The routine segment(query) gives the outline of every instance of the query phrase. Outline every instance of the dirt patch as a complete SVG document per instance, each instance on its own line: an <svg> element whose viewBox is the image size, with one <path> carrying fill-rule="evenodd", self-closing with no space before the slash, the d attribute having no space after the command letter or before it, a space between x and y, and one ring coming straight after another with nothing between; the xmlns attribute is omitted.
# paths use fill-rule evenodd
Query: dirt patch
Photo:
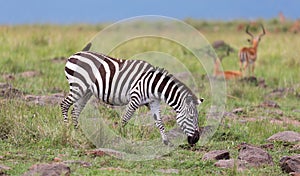
<svg viewBox="0 0 300 176"><path fill-rule="evenodd" d="M268 119L269 119L270 123L275 124L283 125L287 125L291 124L295 126L300 126L300 121L288 118L289 117L281 117L280 119L270 118L262 116L256 118L250 117L251 118L247 117L241 118L240 117L239 122L243 123L250 122L262 121Z"/></svg>
<svg viewBox="0 0 300 176"><path fill-rule="evenodd" d="M65 63L67 60L67 58L63 56L59 57L55 57L51 59L51 62L54 63Z"/></svg>
<svg viewBox="0 0 300 176"><path fill-rule="evenodd" d="M0 97L7 98L19 98L23 97L24 93L21 91L17 89L12 87L13 86L7 83L0 83Z"/></svg>
<svg viewBox="0 0 300 176"><path fill-rule="evenodd" d="M295 89L293 88L278 88L274 89L269 93L265 96L268 98L281 98L287 96L289 94L293 94L295 93Z"/></svg>
<svg viewBox="0 0 300 176"><path fill-rule="evenodd" d="M58 104L63 100L64 96L64 94L62 93L56 93L48 95L34 95L26 94L23 92L15 88L10 84L6 83L0 83L0 98L9 99L17 98L26 102L30 104L42 105L54 105Z"/></svg>
<svg viewBox="0 0 300 176"><path fill-rule="evenodd" d="M26 102L38 105L54 105L58 104L63 100L64 96L64 94L62 93L54 93L56 94L46 95L28 95L24 96L24 99Z"/></svg>
<svg viewBox="0 0 300 176"><path fill-rule="evenodd" d="M29 171L23 174L23 176L40 175L67 175L69 176L71 172L70 167L62 163L55 163L51 164L36 164L30 167Z"/></svg>

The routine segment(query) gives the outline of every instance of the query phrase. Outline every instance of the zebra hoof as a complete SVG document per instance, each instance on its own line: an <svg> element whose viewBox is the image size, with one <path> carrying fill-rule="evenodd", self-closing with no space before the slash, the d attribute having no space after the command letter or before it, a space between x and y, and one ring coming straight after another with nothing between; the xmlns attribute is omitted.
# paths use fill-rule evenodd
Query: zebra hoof
<svg viewBox="0 0 300 176"><path fill-rule="evenodd" d="M173 147L174 145L168 140L163 140L163 142L166 146Z"/></svg>

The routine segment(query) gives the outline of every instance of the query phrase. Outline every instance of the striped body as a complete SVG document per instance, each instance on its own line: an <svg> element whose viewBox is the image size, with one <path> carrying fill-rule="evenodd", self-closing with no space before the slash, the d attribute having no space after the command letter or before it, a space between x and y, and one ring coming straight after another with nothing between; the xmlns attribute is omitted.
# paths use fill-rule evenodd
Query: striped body
<svg viewBox="0 0 300 176"><path fill-rule="evenodd" d="M151 65L144 61L126 60L121 60L113 58L103 55L95 53L89 52L79 52L69 58L66 67L65 72L70 84L71 82L80 83L76 89L71 89L71 93L77 94L79 87L80 91L80 96L82 96L89 88L96 97L105 103L118 106L125 105L129 103L129 92L131 85L137 82L142 73L146 72L153 68Z"/></svg>
<svg viewBox="0 0 300 176"><path fill-rule="evenodd" d="M126 111L122 118L123 125L125 125L139 107L143 105L149 105L156 124L160 131L164 144L170 144L165 134L164 127L160 114L160 101L162 100L172 107L176 111L177 115L176 119L178 124L188 137L188 141L193 144L197 142L199 138L199 134L197 105L201 103L203 99L198 100L196 96L183 84L165 70L156 68L144 61L136 60L123 60L112 58L102 54L86 51L82 51L71 56L66 63L65 73L70 85L70 90L69 95L65 98L61 104L62 112L65 122L68 118L68 111L71 105L75 104L71 113L76 127L79 115L82 110L89 99L93 95L107 104L118 106L127 105Z"/></svg>

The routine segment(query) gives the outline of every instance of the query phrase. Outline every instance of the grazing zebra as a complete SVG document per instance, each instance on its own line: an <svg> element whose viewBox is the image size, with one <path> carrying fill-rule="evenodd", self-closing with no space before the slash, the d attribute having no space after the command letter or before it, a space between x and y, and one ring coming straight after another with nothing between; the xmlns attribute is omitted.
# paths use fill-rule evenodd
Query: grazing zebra
<svg viewBox="0 0 300 176"><path fill-rule="evenodd" d="M166 135L164 125L160 116L160 101L162 100L173 108L177 114L176 121L183 131L188 137L188 144L195 144L199 139L198 115L197 106L203 102L203 98L199 99L193 94L191 90L164 69L156 68L144 61L138 60L125 60L117 59L101 54L85 50L77 53L69 57L65 67L65 73L70 86L70 91L67 97L61 103L62 114L66 123L68 119L68 111L71 105L74 105L71 113L73 120L74 126L78 127L78 118L80 113L89 99L93 95L102 101L107 104L118 106L127 105L127 108L122 120L123 127L129 121L135 111L142 105L147 105L150 109L155 121L156 125L160 131L163 143L167 145L172 145Z"/></svg>

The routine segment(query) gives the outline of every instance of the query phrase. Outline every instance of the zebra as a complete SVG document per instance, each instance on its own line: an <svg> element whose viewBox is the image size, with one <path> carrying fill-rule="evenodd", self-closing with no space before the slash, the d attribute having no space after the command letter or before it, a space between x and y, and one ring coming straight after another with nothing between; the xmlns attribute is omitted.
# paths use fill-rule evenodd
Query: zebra
<svg viewBox="0 0 300 176"><path fill-rule="evenodd" d="M91 43L85 49L69 57L65 66L65 74L70 86L70 90L68 96L64 98L60 105L64 121L68 122L68 113L70 106L74 105L71 114L73 121L74 127L78 128L78 118L85 105L93 94L98 99L103 102L110 105L119 106L127 105L125 113L122 117L122 127L124 127L138 108L144 105L148 106L155 121L155 125L160 131L162 142L166 145L172 145L166 135L164 125L160 113L160 101L163 101L174 109L176 113L176 121L179 126L187 136L187 140L189 144L193 145L198 142L200 136L198 122L198 115L197 106L203 102L203 98L198 99L192 91L185 85L164 69L153 66L146 61L138 60L126 60L114 58L97 52L88 51Z"/></svg>

